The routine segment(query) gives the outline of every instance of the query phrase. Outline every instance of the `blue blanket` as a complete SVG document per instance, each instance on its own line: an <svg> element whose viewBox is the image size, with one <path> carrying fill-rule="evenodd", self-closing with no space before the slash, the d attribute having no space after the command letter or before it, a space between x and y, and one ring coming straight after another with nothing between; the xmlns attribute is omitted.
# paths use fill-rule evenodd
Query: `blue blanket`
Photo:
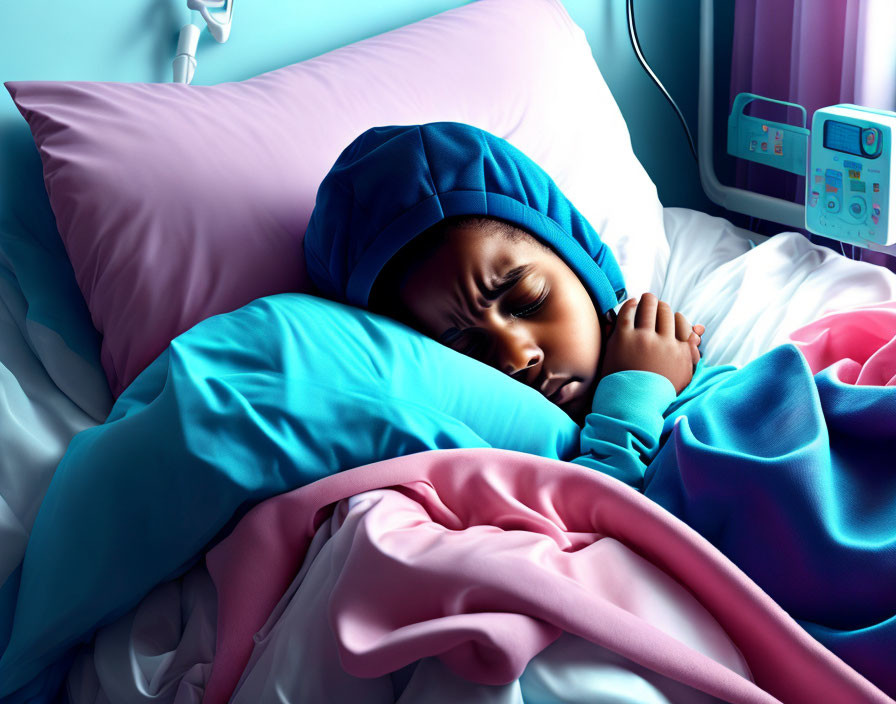
<svg viewBox="0 0 896 704"><path fill-rule="evenodd" d="M640 371L621 372L601 380L582 437L583 455L573 461L627 482L699 532L747 574L819 641L892 695L896 691L896 470L896 387L858 386L841 383L830 366L814 375L800 351L790 343L774 349L744 367L697 365L692 381L676 398L672 384L658 375Z"/></svg>
<svg viewBox="0 0 896 704"><path fill-rule="evenodd" d="M645 494L702 534L737 565L818 640L886 692L896 697L896 416L896 387L850 385L839 381L830 367L814 375L797 347L787 344L774 349L740 369L721 373L700 388L687 388L666 412L663 446L645 473Z"/></svg>
<svg viewBox="0 0 896 704"><path fill-rule="evenodd" d="M4 615L0 684L3 701L51 701L62 680L73 648L100 627L134 606L155 584L180 574L253 503L334 472L393 456L437 448L494 446L568 460L578 454L579 429L558 409L532 389L382 317L298 293L261 299L236 312L207 320L179 338L120 398L106 424L77 435L57 471L35 522L22 569L3 584ZM791 613L813 635L891 695L895 694L896 610L896 388L844 385L824 371L813 376L797 349L786 344L740 369L698 377L666 411L662 446L645 475L645 493L707 537Z"/></svg>
<svg viewBox="0 0 896 704"><path fill-rule="evenodd" d="M180 575L253 504L338 471L430 449L492 446L557 458L573 457L578 447L578 426L540 393L391 319L305 294L284 294L260 299L236 311L208 319L182 335L120 395L105 424L78 433L57 468L34 523L22 567L0 587L0 699L14 701L50 701L62 680L73 648L132 607L157 584Z"/></svg>

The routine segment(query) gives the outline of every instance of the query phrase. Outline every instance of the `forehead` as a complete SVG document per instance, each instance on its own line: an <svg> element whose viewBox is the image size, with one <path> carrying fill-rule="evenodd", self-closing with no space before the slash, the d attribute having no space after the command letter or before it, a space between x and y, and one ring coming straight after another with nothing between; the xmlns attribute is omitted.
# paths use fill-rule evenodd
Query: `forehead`
<svg viewBox="0 0 896 704"><path fill-rule="evenodd" d="M440 334L452 314L465 309L465 300L470 300L483 285L491 287L496 280L513 268L528 264L540 264L546 257L557 256L526 238L512 239L491 227L454 227L445 233L444 239L419 266L413 268L401 288L399 295L405 310L431 334Z"/></svg>
<svg viewBox="0 0 896 704"><path fill-rule="evenodd" d="M525 260L542 259L553 255L531 240L527 232L514 239L491 226L465 226L453 228L447 232L443 244L436 252L434 259L439 260L449 268L500 269L518 264Z"/></svg>

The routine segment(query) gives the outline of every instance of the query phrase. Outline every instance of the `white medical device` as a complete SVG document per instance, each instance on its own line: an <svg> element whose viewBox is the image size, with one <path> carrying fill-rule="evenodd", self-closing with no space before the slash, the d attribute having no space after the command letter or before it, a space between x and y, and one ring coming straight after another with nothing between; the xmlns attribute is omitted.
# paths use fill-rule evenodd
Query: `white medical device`
<svg viewBox="0 0 896 704"><path fill-rule="evenodd" d="M227 41L230 33L234 0L187 0L187 5L189 9L201 15L214 39L220 43ZM193 77L197 63L195 56L201 29L191 22L182 27L179 35L176 55L172 65L173 73L173 82L189 84Z"/></svg>
<svg viewBox="0 0 896 704"><path fill-rule="evenodd" d="M812 122L809 168L806 181L806 228L813 233L844 242L866 247L871 245L886 246L896 244L896 219L889 212L896 182L896 162L893 151L893 139L896 134L896 113L847 104L841 104L816 110Z"/></svg>

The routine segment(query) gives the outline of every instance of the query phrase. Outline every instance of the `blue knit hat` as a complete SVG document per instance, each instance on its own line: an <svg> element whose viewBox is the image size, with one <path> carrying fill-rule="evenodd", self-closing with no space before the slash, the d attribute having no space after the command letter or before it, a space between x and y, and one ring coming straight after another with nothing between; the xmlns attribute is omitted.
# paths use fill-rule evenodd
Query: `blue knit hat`
<svg viewBox="0 0 896 704"><path fill-rule="evenodd" d="M550 246L579 277L602 314L626 298L622 273L610 249L542 168L504 139L464 123L438 122L419 125L374 127L359 135L341 154L321 184L304 240L306 263L312 280L324 296L364 308L376 277L399 249L425 230L448 216L468 215L497 217L520 227Z"/></svg>

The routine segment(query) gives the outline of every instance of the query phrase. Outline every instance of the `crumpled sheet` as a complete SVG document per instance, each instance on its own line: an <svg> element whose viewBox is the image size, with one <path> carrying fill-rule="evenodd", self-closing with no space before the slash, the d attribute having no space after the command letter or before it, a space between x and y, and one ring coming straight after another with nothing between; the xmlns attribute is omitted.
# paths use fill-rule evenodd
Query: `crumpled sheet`
<svg viewBox="0 0 896 704"><path fill-rule="evenodd" d="M786 338L790 331L828 310L896 297L896 278L886 269L848 260L793 233L784 233L751 250L749 243L735 236L729 222L687 209L667 208L664 212L672 254L662 291L655 291L696 322L707 323L708 334L704 336L704 356L709 363L745 363ZM98 408L93 417L100 420L108 409L108 390L101 373L84 374L81 362L70 364L71 355L66 349L60 364L46 356L39 340L33 337L28 343L49 371L53 381L30 387L30 380L47 375L42 368L28 375L3 361L14 374L7 388L22 389L32 407L46 413L57 396L70 403L63 391L84 409ZM55 463L73 432L94 422L80 408L71 415L74 421L60 430L54 421L44 423L42 435L25 435L13 428L21 437L8 436L16 443L26 439L29 453L40 452L40 467L32 471L31 455L9 463L9 472L3 476L13 481L12 490L4 483L2 493L4 500L40 500ZM30 309L35 309L46 286L38 281L22 299L22 312L15 311L21 328L26 304L29 308L27 324L33 326ZM14 514L16 538L3 544L20 554L30 528L30 519L22 527ZM20 417L15 403L6 410ZM13 568L19 559L13 554L10 558ZM41 260L33 269L42 270Z"/></svg>
<svg viewBox="0 0 896 704"><path fill-rule="evenodd" d="M45 282L34 280L35 270L18 270L7 254L20 244L19 240L0 228L0 584L18 573L36 515L59 460L71 439L79 432L101 422L111 406L111 396L101 369L92 366L71 336L66 338L45 319L37 316L45 292L37 287ZM15 604L3 592L0 596L0 643L4 640L11 626L7 618Z"/></svg>
<svg viewBox="0 0 896 704"><path fill-rule="evenodd" d="M333 638L314 640L321 649L331 648L348 675L377 678L426 656L435 656L454 673L474 682L501 685L521 676L530 660L565 632L583 638L659 674L720 699L734 702L891 701L881 692L815 641L723 556L689 528L622 483L569 463L498 449L459 449L420 453L343 472L261 503L206 558L219 598L216 654L204 704L223 702L245 687L264 692L259 680L272 672L265 653L272 637L301 637L302 631L287 628L292 600L301 594L302 562L317 532L335 518L338 528L322 578L306 595L325 616Z"/></svg>
<svg viewBox="0 0 896 704"><path fill-rule="evenodd" d="M896 386L896 300L831 313L793 332L790 337L806 359L814 374L830 367L832 376L844 384L880 386Z"/></svg>

